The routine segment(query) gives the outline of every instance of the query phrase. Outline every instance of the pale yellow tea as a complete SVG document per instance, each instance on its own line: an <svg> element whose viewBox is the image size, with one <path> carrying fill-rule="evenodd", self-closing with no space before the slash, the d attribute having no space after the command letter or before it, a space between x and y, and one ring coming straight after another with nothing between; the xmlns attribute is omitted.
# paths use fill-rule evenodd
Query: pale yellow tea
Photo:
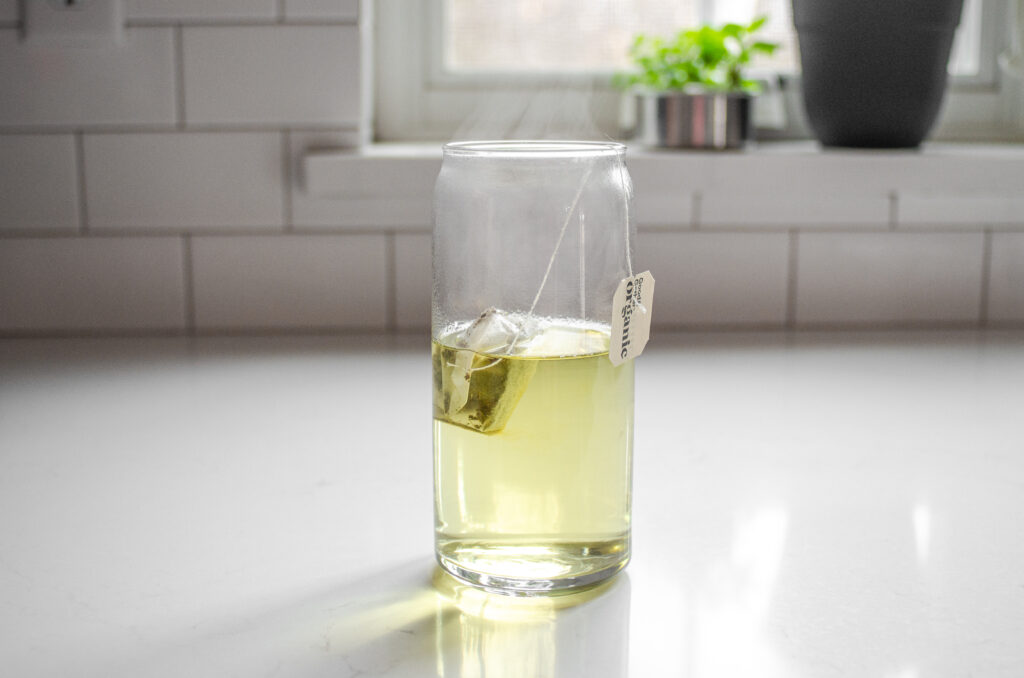
<svg viewBox="0 0 1024 678"><path fill-rule="evenodd" d="M477 353L462 347L455 330L433 343L436 544L442 564L453 573L482 585L527 592L579 586L604 579L625 565L629 554L630 500L634 378L632 360L616 368L608 361L608 329L550 321L500 354Z"/></svg>

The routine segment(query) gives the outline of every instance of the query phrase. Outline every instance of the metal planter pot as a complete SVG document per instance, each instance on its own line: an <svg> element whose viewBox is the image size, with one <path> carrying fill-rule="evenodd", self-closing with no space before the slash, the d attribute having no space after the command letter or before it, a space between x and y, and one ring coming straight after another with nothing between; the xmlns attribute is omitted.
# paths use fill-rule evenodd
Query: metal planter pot
<svg viewBox="0 0 1024 678"><path fill-rule="evenodd" d="M637 93L637 113L639 137L646 146L714 150L740 149L750 137L751 119L751 95L743 93L718 93L696 94L677 92Z"/></svg>

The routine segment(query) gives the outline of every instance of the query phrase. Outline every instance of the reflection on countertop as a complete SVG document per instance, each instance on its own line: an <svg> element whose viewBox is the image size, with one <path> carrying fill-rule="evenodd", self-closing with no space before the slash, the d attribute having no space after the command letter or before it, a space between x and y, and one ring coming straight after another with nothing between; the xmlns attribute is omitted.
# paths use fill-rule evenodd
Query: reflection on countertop
<svg viewBox="0 0 1024 678"><path fill-rule="evenodd" d="M261 613L224 622L178 639L166 639L157 650L125 663L116 662L103 669L116 675L325 676L381 675L458 677L473 676L503 677L581 675L626 675L630 597L628 574L583 592L558 596L512 597L484 592L459 582L426 559L379 572L373 575Z"/></svg>

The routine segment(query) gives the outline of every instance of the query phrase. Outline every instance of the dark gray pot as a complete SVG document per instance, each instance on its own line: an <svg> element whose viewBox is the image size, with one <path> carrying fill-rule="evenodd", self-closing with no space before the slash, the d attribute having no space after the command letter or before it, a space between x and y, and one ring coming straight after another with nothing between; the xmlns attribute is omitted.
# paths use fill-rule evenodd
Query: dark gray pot
<svg viewBox="0 0 1024 678"><path fill-rule="evenodd" d="M751 121L751 95L743 93L693 93L671 92L639 92L637 96L637 110L640 138L644 144L655 147L709 150L733 150L741 148L750 137Z"/></svg>
<svg viewBox="0 0 1024 678"><path fill-rule="evenodd" d="M953 36L960 19L963 0L792 0L794 24L799 38L805 108L811 128L825 146L896 148L918 146L926 137L939 114L947 79L947 67Z"/></svg>

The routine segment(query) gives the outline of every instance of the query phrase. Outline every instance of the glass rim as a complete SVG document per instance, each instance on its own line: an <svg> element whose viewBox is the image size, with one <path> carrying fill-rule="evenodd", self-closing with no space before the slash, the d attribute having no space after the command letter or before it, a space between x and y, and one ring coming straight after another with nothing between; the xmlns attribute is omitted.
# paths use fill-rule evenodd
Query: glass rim
<svg viewBox="0 0 1024 678"><path fill-rule="evenodd" d="M624 155L626 148L625 144L609 141L563 140L478 140L445 143L442 147L444 156L473 157L493 158L497 157L526 159L611 157Z"/></svg>

